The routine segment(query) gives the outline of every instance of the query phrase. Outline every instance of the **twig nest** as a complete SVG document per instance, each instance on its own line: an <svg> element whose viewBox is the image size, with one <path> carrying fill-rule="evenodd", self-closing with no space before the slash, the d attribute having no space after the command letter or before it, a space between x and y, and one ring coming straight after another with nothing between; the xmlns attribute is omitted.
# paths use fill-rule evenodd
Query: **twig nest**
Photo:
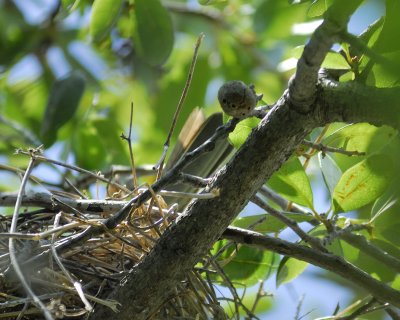
<svg viewBox="0 0 400 320"><path fill-rule="evenodd" d="M222 85L218 92L218 99L221 106L224 112L229 115L236 118L243 118L251 114L251 113L256 106L258 101L262 99L262 95L257 95L254 88L254 85L247 86L244 82L238 80L235 80L224 83L226 84Z"/></svg>

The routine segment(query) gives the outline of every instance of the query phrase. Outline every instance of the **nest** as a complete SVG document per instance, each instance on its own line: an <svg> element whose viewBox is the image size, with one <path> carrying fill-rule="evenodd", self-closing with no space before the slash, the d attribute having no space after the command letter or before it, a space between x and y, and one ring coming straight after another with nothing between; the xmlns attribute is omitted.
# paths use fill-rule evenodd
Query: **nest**
<svg viewBox="0 0 400 320"><path fill-rule="evenodd" d="M130 211L128 217L112 229L107 229L103 224L106 219L122 208L129 201L120 199L94 200L83 200L68 194L53 192L53 194L41 194L27 195L22 198L22 206L29 208L19 214L15 232L11 233L12 216L1 216L1 231L4 236L0 238L1 297L0 304L0 319L44 319L43 306L54 319L87 319L95 305L102 304L118 312L119 303L108 298L131 269L148 254L158 239L178 214L173 206L168 206L161 197L156 195L139 207ZM212 283L197 270L193 270L175 290L175 296L164 304L153 318L172 319L191 319L224 318L224 313L217 300ZM82 235L90 226L96 230L88 239L77 241L77 237ZM33 292L42 306L26 293L26 286ZM10 260L10 248L15 254L15 261ZM16 267L20 269L23 279L19 276ZM13 240L13 249L10 245L10 236ZM2 194L3 199L7 198Z"/></svg>

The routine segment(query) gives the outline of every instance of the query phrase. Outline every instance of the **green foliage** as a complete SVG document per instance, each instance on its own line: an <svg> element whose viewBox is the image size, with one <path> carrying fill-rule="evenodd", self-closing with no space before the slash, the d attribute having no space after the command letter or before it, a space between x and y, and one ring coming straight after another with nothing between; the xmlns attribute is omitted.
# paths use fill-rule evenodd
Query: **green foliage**
<svg viewBox="0 0 400 320"><path fill-rule="evenodd" d="M303 261L285 257L280 262L276 278L277 287L291 281L297 277L302 273L303 273L309 264Z"/></svg>
<svg viewBox="0 0 400 320"><path fill-rule="evenodd" d="M171 18L167 10L162 5L159 0L135 0L135 7L134 11L136 19L137 34L136 35L136 42L141 57L148 63L153 66L160 65L164 63L170 54L172 49L174 40L172 23Z"/></svg>
<svg viewBox="0 0 400 320"><path fill-rule="evenodd" d="M239 247L230 245L219 257L217 261L223 267L224 273L228 276L231 281L239 283L246 288L256 284L260 281L267 278L272 275L277 266L278 258L276 254L264 250L260 250L244 246L239 246ZM213 252L216 253L228 244L226 241L219 241L214 245ZM217 272L216 280L224 286L230 285L224 281L223 277Z"/></svg>
<svg viewBox="0 0 400 320"><path fill-rule="evenodd" d="M116 21L119 13L120 12L120 8L123 2L122 0L112 1L114 0L95 0L93 3L90 24L90 34L94 41L100 41L104 39L109 33Z"/></svg>
<svg viewBox="0 0 400 320"><path fill-rule="evenodd" d="M389 185L393 170L392 163L383 155L373 155L345 171L337 184L333 193L333 201L335 209L335 212L345 212L357 209L377 199L386 189Z"/></svg>
<svg viewBox="0 0 400 320"><path fill-rule="evenodd" d="M15 149L43 145L47 156L61 158L89 170L108 170L113 165L130 164L128 144L119 137L129 131L130 103L134 104L132 135L133 151L136 165L154 164L160 156L176 107L185 85L196 39L202 31L205 35L190 88L172 139L172 147L176 142L179 131L194 108L199 107L208 115L220 111L216 97L219 85L226 80L238 80L255 84L257 93L263 93L265 101L272 104L281 96L294 72L295 62L301 55L317 19L323 19L328 9L336 3L345 11L357 5L358 1L297 0L289 1L259 0L252 2L241 0L199 0L199 7L191 1L129 0L63 0L57 11L46 13L39 22L32 19L27 2L0 1L0 166L1 181L0 190L10 190L18 186L18 176L9 172L9 167L25 167L26 159L12 155ZM333 231L325 227L331 223L338 229L351 225L366 227L351 232L389 255L400 257L398 230L400 226L398 181L400 177L400 139L397 131L387 126L376 127L366 123L345 124L336 122L324 131L316 129L307 139L339 151L298 150L266 183L275 193L289 202L281 213L298 223L311 235L322 239L332 236ZM340 74L340 82L356 81L361 84L383 88L399 87L400 77L400 42L395 40L400 29L400 2L396 0L374 1L375 7L384 6L385 12L379 21L368 20L369 25L362 34L340 40L340 49L333 48L327 55L322 66ZM245 246L228 246L216 260L231 281L247 288L274 276L279 287L291 281L307 270L307 263L291 258L281 258L274 253ZM400 278L383 262L370 256L370 250L333 237L326 248L380 280L399 288ZM239 217L231 224L265 234L280 236L288 230L288 225L266 213L248 213ZM239 123L228 139L238 150L261 120L250 118ZM328 222L326 226L309 214L289 212L293 203L316 215L323 213ZM211 253L222 249L227 241L217 241ZM227 286L220 273L212 279L221 285ZM270 301L265 298L260 310L271 308ZM139 183L153 181L146 176ZM324 200L328 199L326 208L320 209ZM245 297L254 299L254 292ZM91 193L91 185L84 191Z"/></svg>
<svg viewBox="0 0 400 320"><path fill-rule="evenodd" d="M289 200L312 209L313 207L313 195L309 179L301 163L297 157L292 157L272 176L268 182L269 186L276 190L283 195Z"/></svg>
<svg viewBox="0 0 400 320"><path fill-rule="evenodd" d="M40 132L42 140L46 146L49 146L55 142L57 138L57 133L60 128L72 118L78 107L85 88L85 81L83 77L80 73L73 73L62 79L56 81L51 91L42 122L43 124Z"/></svg>

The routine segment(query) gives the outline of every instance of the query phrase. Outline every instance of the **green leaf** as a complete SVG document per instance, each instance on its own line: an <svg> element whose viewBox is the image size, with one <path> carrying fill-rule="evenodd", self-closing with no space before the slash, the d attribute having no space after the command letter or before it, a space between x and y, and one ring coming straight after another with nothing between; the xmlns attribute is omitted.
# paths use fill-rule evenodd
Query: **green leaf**
<svg viewBox="0 0 400 320"><path fill-rule="evenodd" d="M248 118L238 123L238 124L233 132L229 134L229 139L236 149L240 148L240 147L246 140L253 128L257 126L260 121L260 119L252 117L253 118Z"/></svg>
<svg viewBox="0 0 400 320"><path fill-rule="evenodd" d="M284 39L292 36L292 27L294 24L304 20L306 14L307 6L303 4L297 5L295 6L291 5L286 1L264 0L255 8L255 12L253 20L253 25L254 31L269 41L279 39L280 43Z"/></svg>
<svg viewBox="0 0 400 320"><path fill-rule="evenodd" d="M397 36L400 29L400 21L399 17L400 7L400 2L397 0L386 0L386 11L385 18L383 26L378 38L373 47L374 50L381 53L386 53L400 50L400 42L394 40Z"/></svg>
<svg viewBox="0 0 400 320"><path fill-rule="evenodd" d="M85 82L83 75L79 72L75 72L70 74L66 77L55 82L51 91L50 94L42 122L41 135L42 140L47 147L53 144L57 137L58 130L68 121L73 117L79 105L79 103L84 92Z"/></svg>
<svg viewBox="0 0 400 320"><path fill-rule="evenodd" d="M334 147L341 148L348 151L366 152L368 155L379 152L388 145L392 143L393 139L398 135L396 130L388 126L376 127L367 123L358 123L341 127L330 135L323 139L322 144ZM336 154L334 156L336 163L343 172L366 157L364 156L350 157L346 155Z"/></svg>
<svg viewBox="0 0 400 320"><path fill-rule="evenodd" d="M313 208L313 195L309 180L307 176L301 163L297 157L292 157L276 172L273 175L268 182L268 184L272 189L280 194L289 200L309 208Z"/></svg>
<svg viewBox="0 0 400 320"><path fill-rule="evenodd" d="M251 286L255 284L260 280L265 279L271 275L276 267L278 260L278 255L272 252L258 249L246 246L230 246L218 257L218 261L223 268L224 271L231 281L240 283L246 286ZM213 252L217 252L226 245L227 241L219 241L214 245ZM216 281L223 281L220 276L216 276ZM223 286L228 284L222 283Z"/></svg>
<svg viewBox="0 0 400 320"><path fill-rule="evenodd" d="M159 0L135 0L135 13L137 30L136 41L140 55L150 65L154 66L163 64L167 59L172 51L174 40L173 27L171 18L168 11L163 7Z"/></svg>
<svg viewBox="0 0 400 320"><path fill-rule="evenodd" d="M378 154L367 158L354 166L348 169L342 176L334 190L333 197L334 205L336 213L342 211L346 212L357 209L373 201L383 193L389 184L392 173L392 162L386 155Z"/></svg>
<svg viewBox="0 0 400 320"><path fill-rule="evenodd" d="M292 258L284 257L281 261L279 265L278 270L276 277L276 285L279 286L285 283L287 283L293 280L298 277L301 273L303 273L309 264L306 262Z"/></svg>
<svg viewBox="0 0 400 320"><path fill-rule="evenodd" d="M253 215L244 217L240 217L234 220L233 225L237 227L244 228L248 228L257 222L262 221L256 224L252 230L262 233L276 233L281 231L288 226L276 218L270 215L266 214L262 214L260 215ZM285 216L296 221L300 223L301 222L310 221L315 218L309 214L309 216L305 215L288 212L283 212Z"/></svg>
<svg viewBox="0 0 400 320"><path fill-rule="evenodd" d="M350 67L346 60L340 53L332 51L331 51L327 53L327 54L322 65L323 68L332 69L350 69ZM292 52L292 56L297 59L299 59L304 50L304 46L302 45L303 46L298 46L293 49Z"/></svg>
<svg viewBox="0 0 400 320"><path fill-rule="evenodd" d="M313 1L308 10L308 17L313 18L317 17L321 17L333 2L333 0L316 0L314 1Z"/></svg>
<svg viewBox="0 0 400 320"><path fill-rule="evenodd" d="M95 42L99 42L105 38L109 33L111 29L116 21L119 14L120 10L123 0L95 0L92 7L92 11L90 21L90 25L89 30L90 34Z"/></svg>
<svg viewBox="0 0 400 320"><path fill-rule="evenodd" d="M400 50L394 52L382 54L383 57L387 59L387 64L375 64L372 69L367 80L367 84L371 85L375 85L376 87L383 88L389 88L394 87L399 85L400 81L400 62L399 64L400 58Z"/></svg>
<svg viewBox="0 0 400 320"><path fill-rule="evenodd" d="M400 244L400 238L398 235L398 231L400 227L400 218L398 213L400 209L400 202L396 202L391 208L387 210L385 214L380 215L374 220L373 227L374 225L373 234L374 238L382 240L391 244L397 247L397 250L399 250ZM395 255L399 256L399 251Z"/></svg>
<svg viewBox="0 0 400 320"><path fill-rule="evenodd" d="M198 0L199 4L206 6L207 5L211 5L219 3L227 2L227 0L199 0L199 2Z"/></svg>
<svg viewBox="0 0 400 320"><path fill-rule="evenodd" d="M325 184L327 187L330 195L332 195L335 187L337 184L339 180L342 175L342 172L335 162L328 154L324 155L320 152L318 156L320 168L322 173Z"/></svg>
<svg viewBox="0 0 400 320"><path fill-rule="evenodd" d="M394 188L388 188L388 190L381 196L377 199L376 200L371 210L371 222L378 218L381 214L385 212L391 208L397 203L398 199L398 193L397 184L395 183L393 187Z"/></svg>
<svg viewBox="0 0 400 320"><path fill-rule="evenodd" d="M107 155L108 151L103 144L102 140L99 137L99 133L91 121L84 126L79 129L81 130L77 130L73 138L72 148L76 157L76 161L79 166L89 170L98 170L102 168L106 162Z"/></svg>

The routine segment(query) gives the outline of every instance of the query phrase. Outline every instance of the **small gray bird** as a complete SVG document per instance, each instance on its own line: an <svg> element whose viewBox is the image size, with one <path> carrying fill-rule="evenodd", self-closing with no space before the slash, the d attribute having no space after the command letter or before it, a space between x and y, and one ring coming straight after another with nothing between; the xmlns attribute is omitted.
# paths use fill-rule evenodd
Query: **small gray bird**
<svg viewBox="0 0 400 320"><path fill-rule="evenodd" d="M238 80L234 80L226 83L222 85L218 92L218 99L221 106L224 112L229 115L236 118L243 118L249 115L257 105L257 102L261 100L263 95L257 95L254 88L254 85L247 86L244 82Z"/></svg>

